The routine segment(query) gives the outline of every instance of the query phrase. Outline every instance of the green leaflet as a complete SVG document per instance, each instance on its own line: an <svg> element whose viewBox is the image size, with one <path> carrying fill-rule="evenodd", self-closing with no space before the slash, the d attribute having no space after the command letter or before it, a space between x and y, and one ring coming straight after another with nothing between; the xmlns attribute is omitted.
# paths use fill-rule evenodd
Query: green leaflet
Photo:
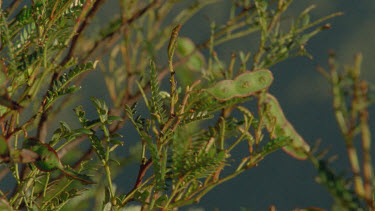
<svg viewBox="0 0 375 211"><path fill-rule="evenodd" d="M272 74L269 70L265 69L261 69L254 71L248 71L238 76L233 80L224 80L216 83L212 88L202 89L211 95L216 99L221 101L225 101L235 97L245 97L254 94L254 93L269 87L273 80Z"/></svg>
<svg viewBox="0 0 375 211"><path fill-rule="evenodd" d="M303 160L307 158L306 152L310 151L310 147L304 140L296 131L284 115L282 110L276 98L272 94L267 93L259 99L258 109L260 113L266 107L266 112L264 116L263 122L270 133L272 133L274 139L275 138L284 136L290 138L292 142L288 145L283 147L284 151L285 151L290 155L298 159Z"/></svg>

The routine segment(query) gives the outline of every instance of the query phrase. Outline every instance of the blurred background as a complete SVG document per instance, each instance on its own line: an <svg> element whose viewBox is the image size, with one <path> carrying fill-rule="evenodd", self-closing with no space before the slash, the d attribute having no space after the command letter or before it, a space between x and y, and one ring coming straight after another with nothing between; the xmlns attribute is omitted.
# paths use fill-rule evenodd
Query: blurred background
<svg viewBox="0 0 375 211"><path fill-rule="evenodd" d="M296 16L304 9L312 4L317 6L311 13L311 20L341 11L344 15L328 20L333 29L323 31L311 39L305 47L314 58L296 57L275 65L271 69L276 79L270 88L270 92L278 98L286 116L300 134L311 144L320 139L322 140L321 148L330 147L330 155L338 155L339 159L331 165L339 172L350 172L345 148L333 115L330 91L327 81L315 70L316 64L327 68L328 50L336 51L336 58L342 64L352 64L355 53L361 52L363 56L362 76L372 83L375 78L374 66L375 32L375 1L330 0L326 1L306 0L293 2L289 10L290 16ZM270 205L275 205L278 210L289 210L314 206L330 210L332 199L325 189L314 181L314 177L317 173L311 163L295 160L281 150L267 157L258 166L219 186L203 197L199 204L181 208L180 210L237 210L248 208L252 210L267 210ZM224 0L213 6L206 7L188 22L181 27L180 36L189 37L196 43L200 43L209 38L211 20L221 25L229 16L230 0ZM82 96L94 96L110 101L100 71L94 71L83 83ZM228 61L232 52L241 50L246 52L255 47L255 42L250 38L243 38L219 46L215 48L220 58ZM131 187L136 176L138 164L131 164L125 171L120 173L115 180L119 192L127 192ZM115 1L108 1L101 11L102 20L96 20L97 23L102 23L113 15L118 9ZM120 132L124 135L125 146L129 146L138 141L138 136L130 125ZM87 112L95 115L95 110L89 101L89 97L84 97L83 102ZM67 108L67 113L63 115L67 120L73 116L73 112ZM374 123L371 128L375 132ZM374 112L373 106L370 115Z"/></svg>
<svg viewBox="0 0 375 211"><path fill-rule="evenodd" d="M359 52L363 53L362 77L367 79L370 83L374 81L375 75L373 69L375 65L374 53L375 47L375 1L328 0L324 1L310 0L299 1L295 0L288 11L291 16L296 16L304 9L312 4L317 6L311 13L311 21L339 11L345 14L328 21L333 29L323 31L311 39L305 47L314 58L296 57L278 64L270 68L276 78L269 91L277 97L288 119L310 145L319 139L323 140L320 148L330 147L329 155L338 155L339 159L331 164L339 172L349 172L348 162L343 141L332 112L332 104L329 86L326 80L315 70L316 64L327 68L328 50L335 50L337 60L342 64L352 64L354 55ZM313 180L317 172L310 162L295 160L281 150L268 156L257 166L212 190L198 204L181 208L180 210L237 210L248 208L252 210L267 210L270 205L275 205L278 210L291 210L295 208L318 207L330 210L332 199L325 189ZM209 38L211 20L221 25L229 16L230 0L223 0L213 6L206 7L181 27L180 36L189 37L196 43L200 43ZM96 116L96 111L89 99L92 95L110 102L103 78L103 74L100 70L92 72L82 83L81 98L76 101L57 118L70 123L74 120L72 127L80 125L71 109L80 104L84 106L89 118ZM215 49L220 59L228 61L232 52L241 50L246 52L256 47L255 41L250 38L243 38L219 46ZM130 189L135 181L138 165L133 163L116 177L117 192L125 193ZM125 148L118 150L120 154L129 153L133 144L139 141L138 136L131 125L127 124L119 133L124 134ZM95 20L95 24L102 24L109 20L118 12L117 1L107 1L99 13L102 18ZM374 133L374 106L370 111L371 128ZM55 125L51 127L51 131L58 127L58 121ZM95 30L94 23L91 30ZM179 14L177 9L175 15Z"/></svg>

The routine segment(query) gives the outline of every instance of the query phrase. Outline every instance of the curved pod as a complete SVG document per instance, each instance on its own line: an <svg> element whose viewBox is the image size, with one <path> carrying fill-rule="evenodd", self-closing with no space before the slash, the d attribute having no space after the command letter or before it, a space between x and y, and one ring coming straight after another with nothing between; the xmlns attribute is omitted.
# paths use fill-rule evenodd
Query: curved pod
<svg viewBox="0 0 375 211"><path fill-rule="evenodd" d="M291 139L291 143L288 145L283 147L283 150L289 154L297 159L303 160L307 158L307 154L310 150L310 147L300 135L296 131L290 122L286 118L281 108L279 103L275 97L271 94L267 93L259 99L258 109L260 113L266 106L266 112L263 119L263 122L269 132L273 131L273 138L282 136L286 136Z"/></svg>

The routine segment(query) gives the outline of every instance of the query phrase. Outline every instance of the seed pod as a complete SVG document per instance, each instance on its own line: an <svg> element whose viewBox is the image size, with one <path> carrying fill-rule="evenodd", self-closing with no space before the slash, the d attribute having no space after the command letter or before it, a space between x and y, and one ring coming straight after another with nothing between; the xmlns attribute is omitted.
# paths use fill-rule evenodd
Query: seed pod
<svg viewBox="0 0 375 211"><path fill-rule="evenodd" d="M248 71L238 76L233 80L224 80L217 83L212 87L207 89L202 89L210 94L216 99L221 101L225 101L235 97L246 97L269 87L273 80L272 74L269 70L265 69L260 69L252 72Z"/></svg>
<svg viewBox="0 0 375 211"><path fill-rule="evenodd" d="M48 172L56 169L60 169L64 168L56 152L53 148L46 144L41 143L38 139L33 137L28 137L30 138L25 139L23 145L23 149L28 149L38 154L39 158L34 162L35 165L39 170Z"/></svg>
<svg viewBox="0 0 375 211"><path fill-rule="evenodd" d="M259 113L266 107L266 112L263 119L263 122L270 133L273 133L273 138L284 136L288 137L292 140L291 144L283 147L283 150L289 154L297 159L303 160L307 158L307 153L310 149L310 147L298 133L296 132L294 128L284 115L282 110L276 98L267 92L259 101L258 106Z"/></svg>
<svg viewBox="0 0 375 211"><path fill-rule="evenodd" d="M38 159L34 162L34 164L38 169L42 171L49 172L58 169L67 176L80 181L88 184L92 184L94 183L88 176L81 174L78 173L68 167L64 167L56 152L52 147L47 144L41 143L37 138L33 137L29 137L24 140L23 145L23 149L31 150L33 152L39 155Z"/></svg>

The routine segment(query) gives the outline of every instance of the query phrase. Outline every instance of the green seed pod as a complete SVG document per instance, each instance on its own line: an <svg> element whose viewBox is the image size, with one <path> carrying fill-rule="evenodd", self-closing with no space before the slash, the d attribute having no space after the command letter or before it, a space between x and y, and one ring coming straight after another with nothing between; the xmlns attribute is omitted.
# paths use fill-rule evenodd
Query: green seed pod
<svg viewBox="0 0 375 211"><path fill-rule="evenodd" d="M212 95L216 99L221 101L225 101L230 99L234 97L244 97L252 95L256 92L260 91L269 87L273 80L272 74L269 70L265 69L260 69L252 72L248 71L238 76L233 80L224 80L217 83L212 87L207 89L202 89Z"/></svg>
<svg viewBox="0 0 375 211"><path fill-rule="evenodd" d="M200 51L196 50L196 46L192 40L186 37L180 37L177 41L177 45L176 49L177 55L180 58L184 58L188 60L185 63L178 67L176 69L177 76L183 84L190 84L197 76L195 72L201 72L201 71L206 65L206 60L202 53Z"/></svg>
<svg viewBox="0 0 375 211"><path fill-rule="evenodd" d="M303 160L307 158L307 154L306 153L310 151L310 147L304 140L295 130L294 128L284 115L282 110L276 98L267 92L259 101L258 109L260 113L266 106L266 112L263 119L263 122L270 133L273 133L273 138L279 137L281 136L285 136L289 137L292 141L290 145L283 147L283 150L289 154L297 159Z"/></svg>
<svg viewBox="0 0 375 211"><path fill-rule="evenodd" d="M64 167L59 158L56 152L52 147L47 144L45 144L41 143L38 139L33 137L29 137L24 140L23 145L23 149L31 150L33 152L39 155L37 159L34 163L34 164L38 169L42 171L49 172L58 169L67 176L85 183L92 184L94 183L88 176L81 174L78 173L68 167Z"/></svg>
<svg viewBox="0 0 375 211"><path fill-rule="evenodd" d="M53 148L46 144L41 143L37 138L31 137L24 140L23 147L24 149L28 149L36 153L40 156L34 163L35 165L39 170L48 172L59 168L59 169L63 168L63 166L56 152Z"/></svg>
<svg viewBox="0 0 375 211"><path fill-rule="evenodd" d="M195 48L195 46L194 42L190 39L186 37L180 37L177 41L177 45L176 49L178 53L182 56L186 56L193 52Z"/></svg>

